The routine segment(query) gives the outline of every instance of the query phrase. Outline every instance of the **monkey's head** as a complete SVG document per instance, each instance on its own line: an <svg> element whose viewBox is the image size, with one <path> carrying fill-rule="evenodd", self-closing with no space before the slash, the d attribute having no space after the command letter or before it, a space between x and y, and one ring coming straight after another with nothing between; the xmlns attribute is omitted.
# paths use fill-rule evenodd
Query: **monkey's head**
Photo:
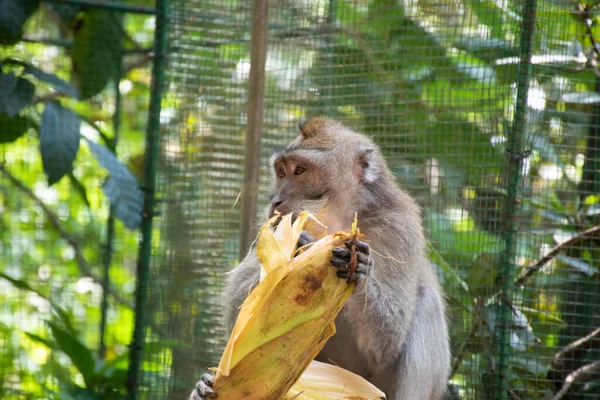
<svg viewBox="0 0 600 400"><path fill-rule="evenodd" d="M283 214L293 213L297 216L302 210L307 210L316 215L333 230L348 229L354 217L354 213L367 209L381 196L379 187L388 185L393 180L379 149L370 139L353 131L336 121L322 117L317 117L301 125L299 136L280 152L274 154L271 159L271 169L274 179L270 205L267 213L270 217L277 211Z"/></svg>

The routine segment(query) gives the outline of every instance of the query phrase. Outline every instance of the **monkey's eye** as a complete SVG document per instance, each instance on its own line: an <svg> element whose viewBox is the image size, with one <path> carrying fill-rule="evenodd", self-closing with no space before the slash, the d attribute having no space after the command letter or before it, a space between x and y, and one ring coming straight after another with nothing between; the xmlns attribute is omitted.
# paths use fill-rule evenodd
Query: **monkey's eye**
<svg viewBox="0 0 600 400"><path fill-rule="evenodd" d="M294 173L296 174L294 175L299 175L303 174L306 170L306 168L301 166L297 166Z"/></svg>
<svg viewBox="0 0 600 400"><path fill-rule="evenodd" d="M286 174L285 168L281 167L282 168L279 168L278 172L278 176L281 178L285 178Z"/></svg>

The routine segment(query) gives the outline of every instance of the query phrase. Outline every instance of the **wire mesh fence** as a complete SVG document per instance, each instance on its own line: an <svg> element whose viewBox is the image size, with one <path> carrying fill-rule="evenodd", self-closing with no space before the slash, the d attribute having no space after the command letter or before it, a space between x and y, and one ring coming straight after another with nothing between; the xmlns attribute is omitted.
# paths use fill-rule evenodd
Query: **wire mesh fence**
<svg viewBox="0 0 600 400"><path fill-rule="evenodd" d="M596 3L549 0L498 1L280 0L269 2L268 39L259 189L245 186L244 175L252 2L169 0L166 24L168 48L162 107L159 164L156 191L157 204L148 295L145 348L140 397L185 399L204 370L217 365L226 340L221 293L226 273L239 261L240 226L241 214L239 195L257 192L260 208L266 204L269 179L266 162L271 153L297 136L299 121L324 114L372 137L382 149L400 186L419 200L430 245L429 254L448 299L453 358L448 397L470 399L495 398L598 398L600 391L600 283L598 247L600 187L598 32L599 9ZM48 390L57 391L61 377L76 375L68 366L78 363L43 342L57 340L43 322L53 311L33 301L34 293L69 311L83 342L96 351L100 346L103 248L108 233L109 203L99 188L104 178L91 158L76 161L75 180L61 181L57 190L46 186L35 125L28 135L0 145L1 268L1 283L0 398L50 398ZM89 103L61 101L95 124L92 139L114 138L114 109L122 111L118 153L133 171L143 172L143 151L150 78L147 61L151 60L153 17L128 11L121 22L124 72ZM105 360L123 357L132 333L131 295L135 281L133 263L137 256L136 235L116 220L110 284L118 295L110 297ZM24 70L13 59L28 60L38 68L68 80L72 46L77 46L77 23L63 34L64 25L47 26L48 16L40 12L28 24L22 44L1 51L2 76ZM40 198L67 228L81 237L81 250L98 280L79 270L72 243L51 226L53 217L35 200ZM78 180L87 190L92 212L75 196ZM142 1L117 3L130 8L150 6ZM72 380L82 388L89 384L80 376ZM33 105L40 116L47 100ZM90 19L89 8L77 12ZM4 170L18 178L17 185Z"/></svg>
<svg viewBox="0 0 600 400"><path fill-rule="evenodd" d="M431 245L431 255L449 299L454 361L449 393L456 398L549 398L563 387L567 375L575 376L569 395L596 398L598 378L593 372L574 372L598 360L598 339L591 338L563 353L558 352L597 329L598 263L594 234L597 195L595 124L596 81L595 56L596 5L554 1L520 2L334 1L270 2L260 198L264 205L268 185L267 160L270 153L296 136L300 119L325 114L373 137L382 148L400 184L420 201ZM165 192L172 193L177 181L181 205L164 213L166 223L183 234L163 239L178 264L161 261L155 266L156 282L165 282L160 265L183 277L190 292L181 296L182 304L175 309L182 328L169 323L182 344L173 353L173 387L182 387L181 398L207 366L216 365L223 345L219 297L224 274L238 259L239 196L242 186L249 50L251 6L245 2L171 2L171 62L168 73L172 90L165 101L174 114L165 125L164 148L168 157L186 162L165 162ZM188 315L181 313L190 298L199 300ZM182 217L185 196L190 196L189 213ZM170 315L167 301L155 316ZM164 293L156 287L151 297Z"/></svg>

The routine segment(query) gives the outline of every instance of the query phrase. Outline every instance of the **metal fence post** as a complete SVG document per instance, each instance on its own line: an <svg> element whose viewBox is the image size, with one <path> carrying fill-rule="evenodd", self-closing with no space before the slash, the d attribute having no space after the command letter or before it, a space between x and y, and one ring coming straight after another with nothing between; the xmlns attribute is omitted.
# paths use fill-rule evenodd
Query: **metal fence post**
<svg viewBox="0 0 600 400"><path fill-rule="evenodd" d="M503 270L501 277L501 308L496 326L498 337L498 345L499 353L496 374L495 399L508 399L508 374L510 351L511 322L513 318L512 303L513 299L514 283L517 265L515 259L517 255L517 237L520 226L521 198L523 181L524 141L526 125L527 107L527 101L531 71L531 57L536 19L536 0L526 0L523 10L520 43L520 57L517 81L517 94L515 112L513 124L507 139L506 154L505 185L508 192L503 205L505 224L503 232L504 247L502 257Z"/></svg>
<svg viewBox="0 0 600 400"><path fill-rule="evenodd" d="M145 149L144 182L144 202L141 229L141 236L138 256L137 275L137 284L135 296L135 316L133 336L130 346L130 361L127 382L128 398L132 400L137 399L139 386L140 372L142 361L145 329L147 325L147 297L152 240L152 229L155 201L155 186L158 163L159 148L161 103L167 50L167 32L168 0L156 0L156 24L154 40L154 59L152 73L152 81Z"/></svg>

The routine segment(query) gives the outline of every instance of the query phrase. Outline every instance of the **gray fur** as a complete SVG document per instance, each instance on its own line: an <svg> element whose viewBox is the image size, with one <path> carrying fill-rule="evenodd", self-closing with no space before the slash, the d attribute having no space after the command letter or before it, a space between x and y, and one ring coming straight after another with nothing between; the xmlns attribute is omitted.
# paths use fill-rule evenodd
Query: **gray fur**
<svg viewBox="0 0 600 400"><path fill-rule="evenodd" d="M328 174L336 179L326 199L313 204L304 199L287 199L287 212L314 208L326 201L335 205L336 228L348 229L356 211L358 215L359 226L371 248L374 265L367 278L358 282L356 290L336 320L337 331L316 359L333 363L363 376L385 392L388 400L437 400L443 397L450 369L450 354L443 296L433 269L425 254L425 241L418 207L412 198L398 188L377 146L367 138L351 131L335 121L320 119L318 125L307 123L310 135L314 135L315 130L323 130L327 136L317 144L319 164L329 167ZM253 248L244 261L229 274L225 297L228 303L227 324L231 331L241 304L258 280L260 267ZM352 183L353 148L358 152L364 152L364 148L374 148L367 155L368 164L361 178ZM323 145L325 138L333 142L330 155L323 155ZM293 142L293 151L303 147L302 137ZM327 164L322 162L323 157L327 157Z"/></svg>

